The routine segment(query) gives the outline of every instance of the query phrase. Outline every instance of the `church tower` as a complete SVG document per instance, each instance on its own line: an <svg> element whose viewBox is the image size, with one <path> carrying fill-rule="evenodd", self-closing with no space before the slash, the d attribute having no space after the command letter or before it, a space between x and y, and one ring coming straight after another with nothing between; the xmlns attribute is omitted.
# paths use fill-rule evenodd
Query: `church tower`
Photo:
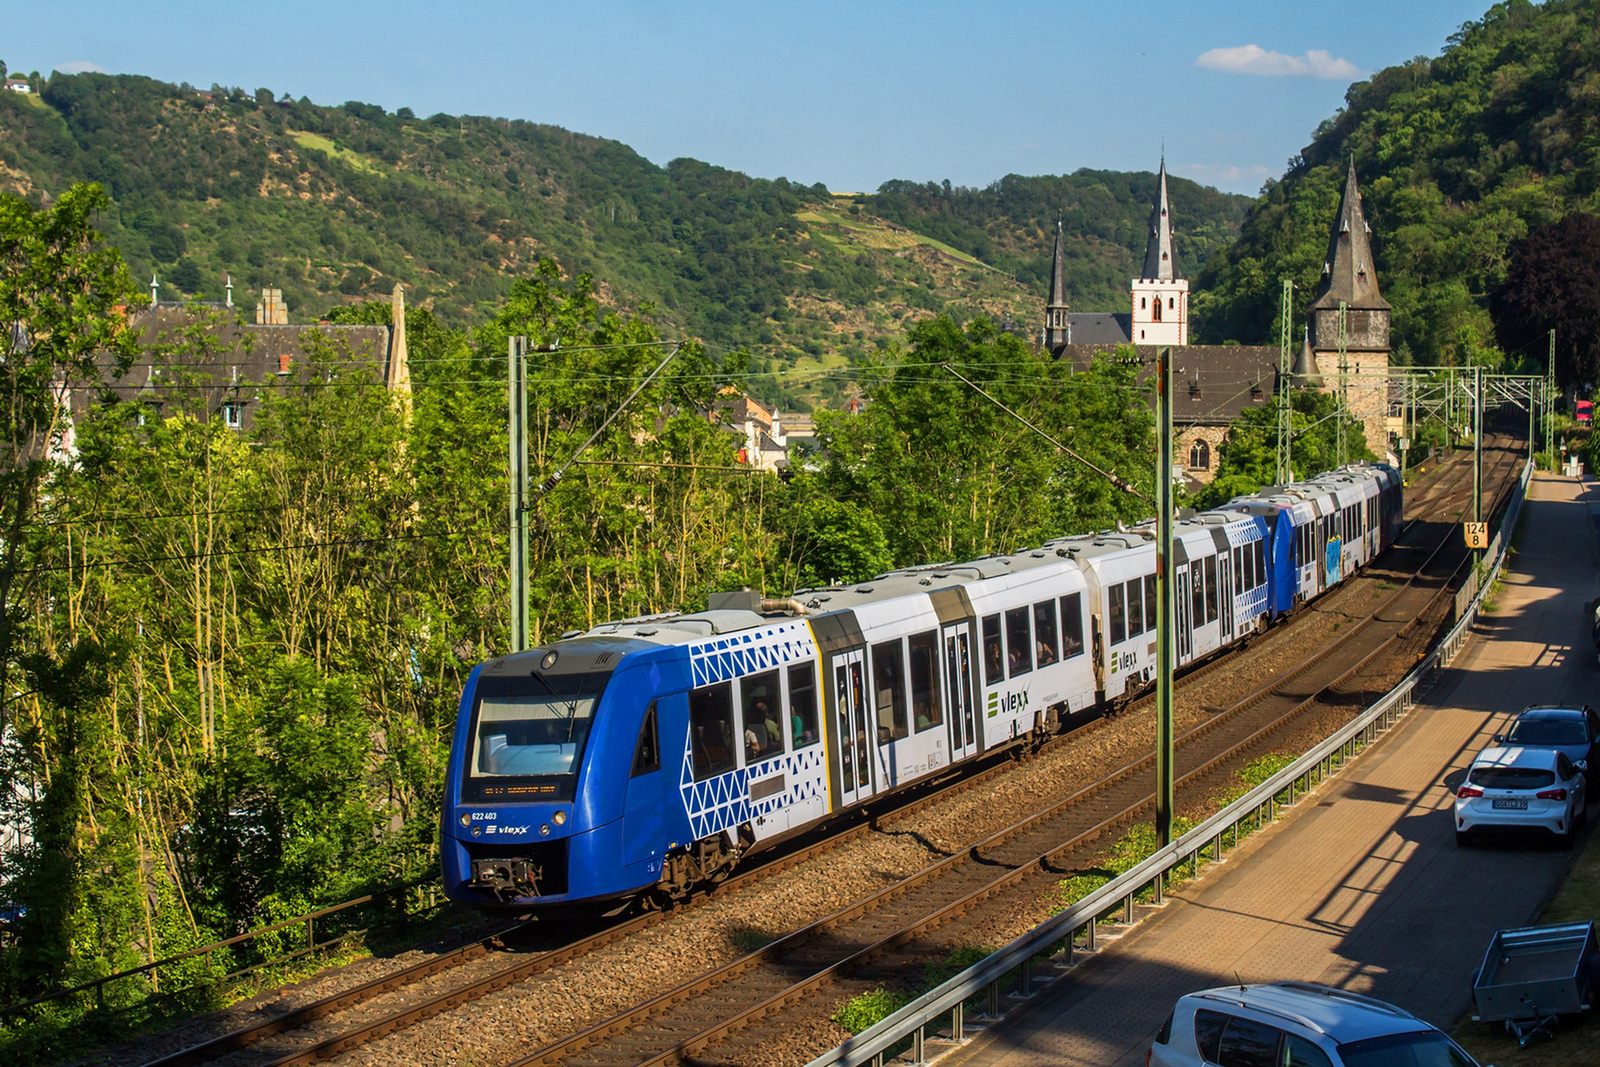
<svg viewBox="0 0 1600 1067"><path fill-rule="evenodd" d="M1188 345L1188 281L1179 275L1173 239L1167 179L1163 157L1159 171L1157 197L1151 216L1145 258L1140 277L1131 281L1131 340L1138 345Z"/></svg>
<svg viewBox="0 0 1600 1067"><path fill-rule="evenodd" d="M1381 297L1371 253L1370 227L1366 222L1352 158L1339 209L1333 225L1318 294L1308 307L1313 355L1325 388L1339 386L1340 304L1345 304L1345 370L1356 377L1345 378L1345 394L1352 415L1366 426L1367 445L1381 458L1387 447L1387 380L1373 376L1387 374L1390 348L1390 304Z"/></svg>
<svg viewBox="0 0 1600 1067"><path fill-rule="evenodd" d="M1070 343L1069 310L1064 292L1064 254L1062 224L1059 216L1053 254L1049 296L1047 301L1044 334L1044 348L1057 356L1063 347Z"/></svg>

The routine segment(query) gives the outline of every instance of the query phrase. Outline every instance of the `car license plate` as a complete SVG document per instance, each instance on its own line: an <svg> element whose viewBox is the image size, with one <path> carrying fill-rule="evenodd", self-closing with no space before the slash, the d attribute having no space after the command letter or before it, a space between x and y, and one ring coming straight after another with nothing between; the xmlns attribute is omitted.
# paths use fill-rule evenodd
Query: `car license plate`
<svg viewBox="0 0 1600 1067"><path fill-rule="evenodd" d="M1525 799L1502 798L1493 800L1492 805L1493 809L1502 810L1526 810L1529 802Z"/></svg>

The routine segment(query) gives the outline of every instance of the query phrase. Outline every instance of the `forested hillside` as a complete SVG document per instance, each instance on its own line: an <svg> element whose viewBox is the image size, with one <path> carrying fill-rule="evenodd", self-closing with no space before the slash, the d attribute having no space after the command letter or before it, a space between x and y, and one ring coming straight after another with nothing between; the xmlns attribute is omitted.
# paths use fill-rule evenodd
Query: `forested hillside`
<svg viewBox="0 0 1600 1067"><path fill-rule="evenodd" d="M1029 177L1009 175L981 189L904 181L885 182L876 195L863 198L863 205L879 216L952 245L1016 277L1032 292L1044 293L1048 285L1056 219L1061 219L1066 236L1066 282L1073 309L1087 311L1124 311L1129 279L1139 271L1148 235L1150 207L1156 197L1157 175L1082 169L1070 175ZM1180 270L1191 275L1236 237L1250 200L1168 175Z"/></svg>
<svg viewBox="0 0 1600 1067"><path fill-rule="evenodd" d="M983 191L891 182L879 196L831 197L825 189L757 179L685 158L658 167L620 143L522 121L441 115L426 119L355 102L334 106L215 87L207 94L137 76L55 74L35 97L0 93L0 187L40 202L82 179L103 182L115 205L100 222L141 282L158 273L162 298L220 298L230 272L242 303L263 286L282 287L293 315L306 319L405 282L416 302L456 325L482 324L540 256L555 256L568 271L594 273L602 302L723 348L751 347L754 390L777 400L829 399L840 385L827 377L762 378L760 371L822 372L850 363L902 337L907 325L946 310L962 321L980 313L1030 333L1039 319L1055 215L1064 211L1072 263L1068 296L1081 309L1119 309L1144 236L1154 176L1085 172L1064 178L1008 178ZM1237 230L1245 199L1173 182L1189 266Z"/></svg>
<svg viewBox="0 0 1600 1067"><path fill-rule="evenodd" d="M1346 107L1323 124L1285 176L1254 205L1238 242L1199 274L1193 305L1196 329L1203 341L1274 342L1281 277L1297 282L1297 320L1315 290L1348 159L1353 158L1360 179L1382 293L1392 303L1398 361L1420 364L1461 363L1474 358L1494 359L1490 296L1505 277L1514 242L1577 211L1600 211L1600 1L1552 0L1540 6L1515 0L1497 5L1454 35L1441 56L1389 68L1350 88ZM1543 360L1543 346L1505 354Z"/></svg>

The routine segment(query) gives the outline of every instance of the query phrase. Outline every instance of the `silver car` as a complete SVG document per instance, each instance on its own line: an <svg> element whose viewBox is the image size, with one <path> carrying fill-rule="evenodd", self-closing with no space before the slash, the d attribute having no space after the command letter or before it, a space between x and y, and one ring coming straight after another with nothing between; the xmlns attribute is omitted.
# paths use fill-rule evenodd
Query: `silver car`
<svg viewBox="0 0 1600 1067"><path fill-rule="evenodd" d="M1457 844L1468 846L1478 837L1496 833L1523 836L1533 833L1547 835L1562 847L1571 847L1575 831L1584 821L1587 802L1585 773L1559 748L1500 746L1488 748L1477 756L1457 792L1454 809Z"/></svg>
<svg viewBox="0 0 1600 1067"><path fill-rule="evenodd" d="M1180 999L1147 1055L1147 1067L1478 1067L1475 1061L1441 1031L1401 1009L1380 1000L1324 986L1297 982L1231 986L1188 994Z"/></svg>

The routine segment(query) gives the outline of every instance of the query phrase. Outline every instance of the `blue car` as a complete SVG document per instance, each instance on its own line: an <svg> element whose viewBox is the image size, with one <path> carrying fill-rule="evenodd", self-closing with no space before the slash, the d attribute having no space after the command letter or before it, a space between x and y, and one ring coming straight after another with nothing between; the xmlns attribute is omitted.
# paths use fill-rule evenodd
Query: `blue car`
<svg viewBox="0 0 1600 1067"><path fill-rule="evenodd" d="M1506 733L1494 735L1495 742L1509 746L1558 749L1581 770L1586 770L1596 754L1595 748L1600 742L1600 715L1586 705L1579 707L1551 705L1535 705L1527 708L1515 719Z"/></svg>

